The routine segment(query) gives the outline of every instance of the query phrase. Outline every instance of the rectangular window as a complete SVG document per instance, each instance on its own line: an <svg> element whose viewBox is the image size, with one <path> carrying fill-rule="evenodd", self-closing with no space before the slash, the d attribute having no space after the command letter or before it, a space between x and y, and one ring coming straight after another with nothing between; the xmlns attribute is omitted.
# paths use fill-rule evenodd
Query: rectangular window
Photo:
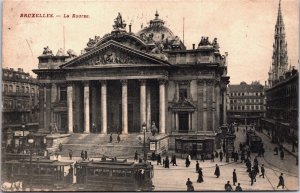
<svg viewBox="0 0 300 193"><path fill-rule="evenodd" d="M4 91L5 93L8 92L8 85L4 85Z"/></svg>
<svg viewBox="0 0 300 193"><path fill-rule="evenodd" d="M13 92L13 86L11 85L9 85L9 92Z"/></svg>
<svg viewBox="0 0 300 193"><path fill-rule="evenodd" d="M20 92L20 87L18 86L16 86L16 92Z"/></svg>
<svg viewBox="0 0 300 193"><path fill-rule="evenodd" d="M67 90L65 86L61 86L60 89L60 101L66 101L67 99Z"/></svg>

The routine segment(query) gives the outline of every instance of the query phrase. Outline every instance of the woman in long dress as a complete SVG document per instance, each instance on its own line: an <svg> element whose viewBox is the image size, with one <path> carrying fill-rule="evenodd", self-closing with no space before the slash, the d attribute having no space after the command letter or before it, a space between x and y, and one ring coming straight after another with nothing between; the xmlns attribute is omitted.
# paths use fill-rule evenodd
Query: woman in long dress
<svg viewBox="0 0 300 193"><path fill-rule="evenodd" d="M202 183L204 181L203 178L202 168L199 168L198 173L199 174L198 177L197 181L198 183Z"/></svg>

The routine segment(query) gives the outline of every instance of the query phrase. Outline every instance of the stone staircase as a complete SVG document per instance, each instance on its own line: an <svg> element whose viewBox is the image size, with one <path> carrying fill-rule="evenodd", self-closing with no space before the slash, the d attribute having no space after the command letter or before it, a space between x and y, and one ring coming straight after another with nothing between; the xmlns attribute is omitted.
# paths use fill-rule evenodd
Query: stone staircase
<svg viewBox="0 0 300 193"><path fill-rule="evenodd" d="M109 134L81 134L73 133L68 139L68 141L63 142L63 150L61 153L62 156L68 156L70 150L73 150L73 157L80 157L81 150L88 151L88 157L96 158L101 157L104 155L110 157L125 158L129 158L133 159L136 149L141 155L143 151L143 134L140 133L124 135L120 135L121 140L119 144L117 141L117 134L113 134L113 142L109 144ZM149 147L146 148L149 149Z"/></svg>

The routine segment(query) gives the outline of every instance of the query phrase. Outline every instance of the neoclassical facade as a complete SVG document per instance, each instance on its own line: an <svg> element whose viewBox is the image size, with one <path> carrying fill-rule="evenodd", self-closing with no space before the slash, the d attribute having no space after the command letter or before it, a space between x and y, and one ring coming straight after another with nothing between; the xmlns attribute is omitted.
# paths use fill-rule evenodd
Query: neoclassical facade
<svg viewBox="0 0 300 193"><path fill-rule="evenodd" d="M219 54L219 46L216 37L211 43L207 37L203 37L197 47L193 44L193 49L188 50L179 38L173 34L171 30L164 26L164 22L156 12L155 19L151 20L149 25L136 34L131 31L131 25L126 32L126 25L120 14L114 21L113 30L101 38L96 35L94 39L90 38L84 52L77 57L70 49L66 55L61 48L55 56L47 46L39 59L38 69L32 70L37 74L40 85L40 131L47 131L50 125L56 124L59 130L70 133L117 133L128 134L141 132L143 122L149 131L153 122L158 129L159 134L170 137L191 135L196 136L207 136L214 138L221 125L226 123L226 88L229 81L227 74L227 66L226 55Z"/></svg>

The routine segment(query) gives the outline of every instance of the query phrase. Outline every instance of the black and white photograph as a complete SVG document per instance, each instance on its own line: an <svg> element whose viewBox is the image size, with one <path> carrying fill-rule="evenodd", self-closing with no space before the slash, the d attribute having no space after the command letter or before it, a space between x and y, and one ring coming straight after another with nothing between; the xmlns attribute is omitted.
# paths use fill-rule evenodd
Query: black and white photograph
<svg viewBox="0 0 300 193"><path fill-rule="evenodd" d="M1 173L1 192L23 191L32 192L123 192L178 191L182 192L265 191L299 191L298 147L299 89L299 0L293 0L141 0L98 0L36 0L3 0L2 5L2 38Z"/></svg>

